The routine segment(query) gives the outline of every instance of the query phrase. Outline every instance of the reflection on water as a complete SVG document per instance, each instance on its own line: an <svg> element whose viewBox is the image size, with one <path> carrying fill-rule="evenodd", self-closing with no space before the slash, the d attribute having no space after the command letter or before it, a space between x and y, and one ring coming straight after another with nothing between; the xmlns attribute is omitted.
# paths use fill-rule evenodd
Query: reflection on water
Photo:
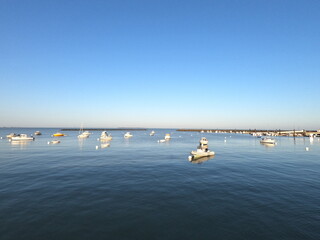
<svg viewBox="0 0 320 240"><path fill-rule="evenodd" d="M13 147L20 146L20 149L26 149L29 143L33 141L31 140L21 140L13 141L15 140L10 140L10 142Z"/></svg>
<svg viewBox="0 0 320 240"><path fill-rule="evenodd" d="M101 148L106 148L110 146L110 143L101 143Z"/></svg>
<svg viewBox="0 0 320 240"><path fill-rule="evenodd" d="M81 150L83 150L84 144L87 138L78 138L78 143L80 151Z"/></svg>

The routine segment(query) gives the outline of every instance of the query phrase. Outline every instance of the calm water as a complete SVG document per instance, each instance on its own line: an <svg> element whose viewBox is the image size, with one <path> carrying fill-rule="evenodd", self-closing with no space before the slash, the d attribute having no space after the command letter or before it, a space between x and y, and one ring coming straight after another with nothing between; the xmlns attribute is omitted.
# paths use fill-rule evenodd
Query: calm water
<svg viewBox="0 0 320 240"><path fill-rule="evenodd" d="M306 138L277 138L278 144L273 147L267 147L260 144L258 139L249 135L196 133L177 132L173 130L156 130L156 136L149 137L149 131L133 132L133 138L125 140L121 131L111 132L114 138L111 143L110 147L96 150L100 132L95 132L87 139L80 142L77 138L78 132L67 132L68 136L60 138L61 143L57 145L46 144L58 129L4 129L0 129L0 137L13 132L30 134L38 130L44 134L28 144L13 144L5 139L0 140L0 239L131 239L316 239L320 239L320 143L319 138L311 142ZM196 149L201 136L207 137L210 149L216 152L216 156L206 161L191 164L187 158L190 151ZM157 143L157 139L162 139L166 133L172 133L172 140L167 143Z"/></svg>

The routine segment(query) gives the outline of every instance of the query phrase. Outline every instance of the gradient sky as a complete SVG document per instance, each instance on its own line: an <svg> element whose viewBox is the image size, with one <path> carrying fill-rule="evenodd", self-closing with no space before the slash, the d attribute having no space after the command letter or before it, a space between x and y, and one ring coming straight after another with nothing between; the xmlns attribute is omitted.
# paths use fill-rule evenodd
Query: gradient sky
<svg viewBox="0 0 320 240"><path fill-rule="evenodd" d="M255 128L320 129L319 93L320 87L320 0L219 0L90 0L86 1L0 0L0 99L0 127L78 127L83 123L85 127L216 128Z"/></svg>

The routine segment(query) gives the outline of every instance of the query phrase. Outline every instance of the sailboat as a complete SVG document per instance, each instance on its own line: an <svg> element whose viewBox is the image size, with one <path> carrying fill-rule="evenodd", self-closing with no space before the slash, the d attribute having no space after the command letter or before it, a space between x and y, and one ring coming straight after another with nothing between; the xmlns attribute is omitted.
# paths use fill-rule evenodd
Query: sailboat
<svg viewBox="0 0 320 240"><path fill-rule="evenodd" d="M83 138L88 138L89 137L91 133L88 131L83 131L83 125L81 125L81 129L80 127L78 138L82 139Z"/></svg>

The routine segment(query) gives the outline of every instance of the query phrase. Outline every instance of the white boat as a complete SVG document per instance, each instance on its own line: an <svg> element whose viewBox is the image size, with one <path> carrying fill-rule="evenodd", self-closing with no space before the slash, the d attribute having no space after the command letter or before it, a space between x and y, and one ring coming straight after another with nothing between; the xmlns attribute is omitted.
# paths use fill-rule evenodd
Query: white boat
<svg viewBox="0 0 320 240"><path fill-rule="evenodd" d="M150 136L154 136L155 132L153 131L151 131Z"/></svg>
<svg viewBox="0 0 320 240"><path fill-rule="evenodd" d="M128 133L124 134L124 138L129 138L133 136L130 132L126 132Z"/></svg>
<svg viewBox="0 0 320 240"><path fill-rule="evenodd" d="M158 143L163 143L167 141L164 139L160 139L162 140L158 140Z"/></svg>
<svg viewBox="0 0 320 240"><path fill-rule="evenodd" d="M170 140L171 138L170 134L166 134L164 139L166 140Z"/></svg>
<svg viewBox="0 0 320 240"><path fill-rule="evenodd" d="M205 157L214 156L215 154L215 152L205 149L204 150L202 149L198 149L195 151L191 151L191 156L188 157L189 161L195 160L200 158Z"/></svg>
<svg viewBox="0 0 320 240"><path fill-rule="evenodd" d="M104 130L101 134L100 139L100 141L111 141L112 139L112 138L111 134L109 134L105 131Z"/></svg>
<svg viewBox="0 0 320 240"><path fill-rule="evenodd" d="M87 138L89 137L89 135L82 133L78 135L79 140L80 139Z"/></svg>
<svg viewBox="0 0 320 240"><path fill-rule="evenodd" d="M19 134L11 133L6 136L9 140L10 139L13 137L19 136Z"/></svg>
<svg viewBox="0 0 320 240"><path fill-rule="evenodd" d="M60 140L53 140L49 142L47 143L49 144L56 144L60 143Z"/></svg>
<svg viewBox="0 0 320 240"><path fill-rule="evenodd" d="M206 145L208 144L208 140L204 137L202 137L200 141L201 144Z"/></svg>
<svg viewBox="0 0 320 240"><path fill-rule="evenodd" d="M204 137L200 139L200 142L198 147L196 151L191 151L191 156L188 157L189 161L192 161L203 157L207 157L214 156L215 154L215 152L209 150L208 147L208 140Z"/></svg>
<svg viewBox="0 0 320 240"><path fill-rule="evenodd" d="M265 144L275 144L276 143L275 139L267 138L262 138L262 141L261 139L260 143Z"/></svg>
<svg viewBox="0 0 320 240"><path fill-rule="evenodd" d="M27 134L21 134L18 136L11 137L11 140L14 141L19 141L30 140L34 140L34 137L30 136L31 137L27 136Z"/></svg>
<svg viewBox="0 0 320 240"><path fill-rule="evenodd" d="M83 131L83 128L82 125L79 131L80 135L79 133L78 138L84 139L82 138L88 138L89 137L91 133L88 131Z"/></svg>
<svg viewBox="0 0 320 240"><path fill-rule="evenodd" d="M43 134L39 131L37 131L33 134L36 135L41 135Z"/></svg>

